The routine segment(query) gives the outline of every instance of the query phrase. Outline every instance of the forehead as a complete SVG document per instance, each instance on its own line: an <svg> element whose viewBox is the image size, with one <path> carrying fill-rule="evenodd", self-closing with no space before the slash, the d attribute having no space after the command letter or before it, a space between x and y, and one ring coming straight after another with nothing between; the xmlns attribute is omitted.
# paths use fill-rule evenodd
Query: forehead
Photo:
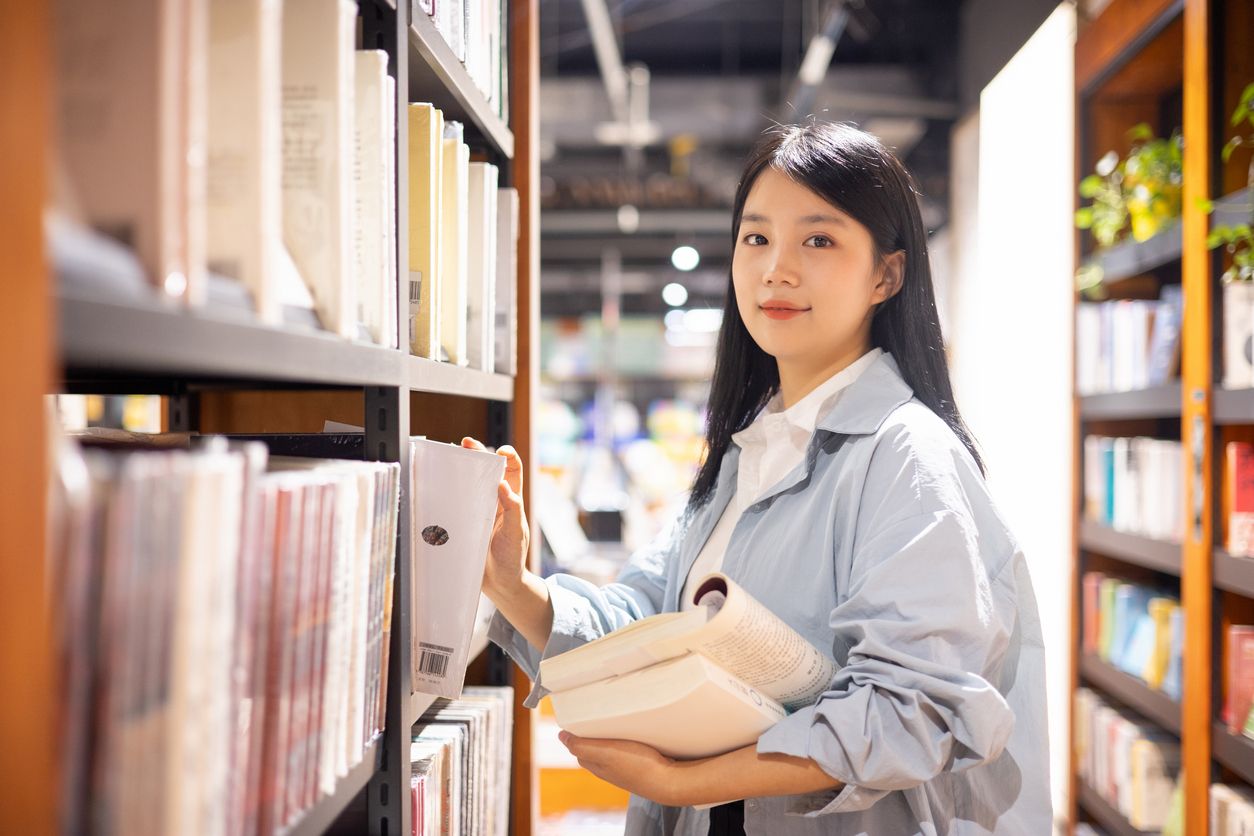
<svg viewBox="0 0 1254 836"><path fill-rule="evenodd" d="M808 188L771 167L767 167L756 179L747 196L742 216L743 221L777 221L804 220L809 221L824 220L840 223L851 223L853 219L849 215Z"/></svg>

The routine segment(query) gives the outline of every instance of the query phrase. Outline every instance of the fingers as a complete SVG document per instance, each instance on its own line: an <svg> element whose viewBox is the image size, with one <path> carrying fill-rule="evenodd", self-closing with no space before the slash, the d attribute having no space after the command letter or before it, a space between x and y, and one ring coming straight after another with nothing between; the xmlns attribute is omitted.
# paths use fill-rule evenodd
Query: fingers
<svg viewBox="0 0 1254 836"><path fill-rule="evenodd" d="M508 517L515 518L521 516L522 502L521 498L518 494L514 493L504 479L498 485L498 506Z"/></svg>
<svg viewBox="0 0 1254 836"><path fill-rule="evenodd" d="M461 445L463 448L481 451L486 451L485 447L482 443L475 439L470 437L463 437L461 441Z"/></svg>
<svg viewBox="0 0 1254 836"><path fill-rule="evenodd" d="M504 445L497 450L497 454L503 456L506 460L505 478L513 491L521 496L523 487L523 469L522 462L515 449L510 445Z"/></svg>

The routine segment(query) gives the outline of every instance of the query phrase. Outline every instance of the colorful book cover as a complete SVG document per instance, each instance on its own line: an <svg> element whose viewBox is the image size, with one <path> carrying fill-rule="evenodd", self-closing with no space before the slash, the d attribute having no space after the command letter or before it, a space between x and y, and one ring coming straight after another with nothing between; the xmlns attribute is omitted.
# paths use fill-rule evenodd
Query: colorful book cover
<svg viewBox="0 0 1254 836"><path fill-rule="evenodd" d="M1243 442L1232 442L1226 445L1226 469L1231 501L1228 523L1228 536L1227 549L1233 556L1246 557L1254 556L1254 444Z"/></svg>

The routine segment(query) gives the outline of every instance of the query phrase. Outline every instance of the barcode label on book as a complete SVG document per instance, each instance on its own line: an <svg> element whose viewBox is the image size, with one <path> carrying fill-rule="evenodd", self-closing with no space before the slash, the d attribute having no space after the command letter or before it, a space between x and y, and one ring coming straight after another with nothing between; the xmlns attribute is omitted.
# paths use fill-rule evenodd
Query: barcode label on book
<svg viewBox="0 0 1254 836"><path fill-rule="evenodd" d="M422 271L410 271L409 290L409 300L411 304L415 304L419 303L421 297Z"/></svg>
<svg viewBox="0 0 1254 836"><path fill-rule="evenodd" d="M420 649L419 670L422 673L442 678L446 676L447 666L453 652L453 648L419 642Z"/></svg>

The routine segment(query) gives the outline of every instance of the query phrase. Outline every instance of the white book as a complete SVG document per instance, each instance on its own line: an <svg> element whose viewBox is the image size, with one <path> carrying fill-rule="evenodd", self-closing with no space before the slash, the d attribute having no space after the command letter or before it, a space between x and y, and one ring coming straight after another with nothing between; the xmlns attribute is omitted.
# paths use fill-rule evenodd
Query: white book
<svg viewBox="0 0 1254 836"><path fill-rule="evenodd" d="M1223 343L1224 351L1223 386L1227 389L1242 389L1254 386L1254 284L1243 282L1233 282L1223 286Z"/></svg>
<svg viewBox="0 0 1254 836"><path fill-rule="evenodd" d="M384 210L385 254L383 295L384 301L385 347L400 348L400 320L399 313L401 309L398 264L398 249L397 226L399 221L396 204L397 188L397 131L396 80L389 75L385 75L384 84L386 107L384 124L385 150L384 158L385 164Z"/></svg>
<svg viewBox="0 0 1254 836"><path fill-rule="evenodd" d="M497 487L504 473L505 459L499 455L421 439L410 439L411 533L413 548L413 586L412 683L415 690L450 698L459 696L464 680L476 606L479 597L497 504Z"/></svg>
<svg viewBox="0 0 1254 836"><path fill-rule="evenodd" d="M351 0L306 0L286 3L283 19L283 219L285 244L311 293L323 327L349 339L356 336L356 303L353 276L353 148L356 3Z"/></svg>
<svg viewBox="0 0 1254 836"><path fill-rule="evenodd" d="M442 204L440 299L441 316L440 329L441 346L448 362L463 366L467 365L468 226L469 220L468 190L469 170L469 148L462 140L462 127L460 123L450 122L445 124L443 143Z"/></svg>
<svg viewBox="0 0 1254 836"><path fill-rule="evenodd" d="M488 372L494 371L495 274L497 257L496 253L498 169L489 163L473 162L469 164L468 208L467 331L467 359L470 367Z"/></svg>
<svg viewBox="0 0 1254 836"><path fill-rule="evenodd" d="M689 654L643 669L552 695L551 699L560 727L577 735L594 738L625 739L645 743L669 757L683 759L709 757L749 745L788 714L780 704L699 654Z"/></svg>
<svg viewBox="0 0 1254 836"><path fill-rule="evenodd" d="M208 151L208 267L214 273L240 281L251 293L260 319L271 325L282 321L282 307L277 289L282 231L281 61L282 0L219 0L211 4Z"/></svg>
<svg viewBox="0 0 1254 836"><path fill-rule="evenodd" d="M169 296L197 305L205 297L205 178L208 36L207 0L123 0L107 4L83 4L62 0L56 5L54 39L57 85L57 159L67 178L66 207L70 215L134 250L153 284Z"/></svg>
<svg viewBox="0 0 1254 836"><path fill-rule="evenodd" d="M387 193L391 187L387 180L387 160L392 154L392 138L387 129L387 114L392 105L387 96L387 53L380 50L357 51L355 58L354 203L354 272L357 304L356 319L366 330L371 341L384 346L390 337L386 324L388 310L386 300L388 227L393 223L387 215Z"/></svg>
<svg viewBox="0 0 1254 836"><path fill-rule="evenodd" d="M494 342L494 366L496 372L513 376L517 374L517 296L519 217L519 194L514 188L501 188L498 193L497 208L497 230L496 243L497 249Z"/></svg>

